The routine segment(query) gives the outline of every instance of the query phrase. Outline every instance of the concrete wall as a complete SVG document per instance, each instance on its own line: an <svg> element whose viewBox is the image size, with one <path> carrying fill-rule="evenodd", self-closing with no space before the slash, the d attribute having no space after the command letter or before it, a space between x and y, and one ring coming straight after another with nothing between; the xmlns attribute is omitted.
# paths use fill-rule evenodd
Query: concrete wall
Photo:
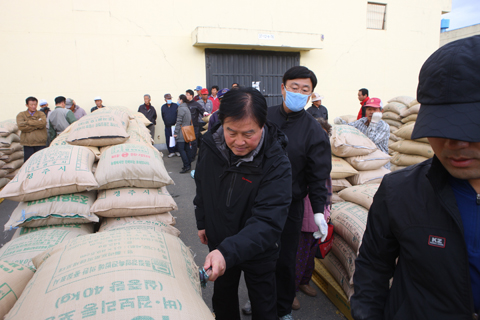
<svg viewBox="0 0 480 320"><path fill-rule="evenodd" d="M471 26L457 29L441 33L440 36L440 46L442 46L450 42L461 39L476 35L480 35L480 24L476 24Z"/></svg>
<svg viewBox="0 0 480 320"><path fill-rule="evenodd" d="M415 95L418 73L423 62L439 45L439 24L441 13L449 10L450 0L387 0L386 30L366 30L367 1L323 1L309 0L299 3L284 0L228 2L220 4L216 1L170 0L71 0L23 1L5 0L0 2L0 41L2 48L0 55L0 94L2 105L0 120L12 118L25 109L25 97L32 95L40 99L47 99L51 107L55 96L62 95L72 98L88 112L94 105L93 97L101 95L105 105L120 105L135 110L143 103L143 94L151 93L153 105L158 108L164 103L162 94L169 92L176 96L197 85L205 85L206 78L204 47L192 45L192 34L197 27L244 29L296 33L301 37L307 34L325 35L322 44L315 43L312 50L296 49L301 52L301 64L311 68L320 80L316 91L324 95L324 104L329 110L331 118L344 114L356 114L359 108L357 89L367 87L372 95L386 100L397 95ZM259 43L253 43L252 49L273 49ZM236 43L244 43L232 37L232 44L221 47L237 48ZM163 141L163 130L157 125L157 134Z"/></svg>

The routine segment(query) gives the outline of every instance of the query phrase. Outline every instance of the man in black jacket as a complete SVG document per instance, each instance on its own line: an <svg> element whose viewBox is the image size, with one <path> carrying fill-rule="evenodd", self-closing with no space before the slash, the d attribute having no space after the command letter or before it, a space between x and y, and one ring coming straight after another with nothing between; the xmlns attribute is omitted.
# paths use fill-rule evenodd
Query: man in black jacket
<svg viewBox="0 0 480 320"><path fill-rule="evenodd" d="M199 101L194 100L194 92L190 89L186 91L186 96L189 102L187 104L190 110L191 114L192 124L193 124L196 138L196 140L191 142L191 162L194 161L197 154L197 149L200 148L202 140L201 127L201 123L200 125L199 119L204 116L205 110L198 102Z"/></svg>
<svg viewBox="0 0 480 320"><path fill-rule="evenodd" d="M355 294L351 298L352 316L356 319L442 319L446 320L477 319L480 307L480 95L480 35L446 44L428 58L420 71L417 98L421 106L411 139L427 137L435 154L432 159L385 176L370 209L366 229L355 266L354 283ZM388 283L392 276L394 280L390 289Z"/></svg>
<svg viewBox="0 0 480 320"><path fill-rule="evenodd" d="M317 93L313 93L311 98L312 100L312 106L307 109L307 112L311 114L314 118L319 119L317 118L322 118L328 121L328 111L326 107L322 105L323 96L322 96Z"/></svg>
<svg viewBox="0 0 480 320"><path fill-rule="evenodd" d="M316 85L317 81L315 74L306 67L296 66L286 71L283 77L282 90L283 104L268 108L268 120L277 125L288 138L287 152L292 168L292 200L286 224L282 234L280 255L277 264L276 276L277 282L277 302L278 316L282 319L291 319L291 308L295 295L295 259L302 225L304 208L304 199L307 194L307 186L311 204L315 214L315 221L323 238L326 237L327 227L323 214L327 196L326 181L329 177L331 169L331 150L328 136L319 123L309 114L304 109Z"/></svg>
<svg viewBox="0 0 480 320"><path fill-rule="evenodd" d="M151 97L149 94L145 94L144 97L144 104L140 105L137 111L141 113L152 123L147 127L150 131L150 133L153 140L155 137L155 127L156 123L157 115L155 108L151 105Z"/></svg>
<svg viewBox="0 0 480 320"><path fill-rule="evenodd" d="M170 158L174 156L180 156L180 154L177 150L177 146L170 143L171 138L173 135L172 131L172 126L175 126L176 122L177 116L178 105L172 101L172 97L170 93L166 93L164 97L166 103L161 107L161 113L165 128L165 135L167 148L169 153L168 156Z"/></svg>
<svg viewBox="0 0 480 320"><path fill-rule="evenodd" d="M267 109L266 100L260 92L252 88L241 88L225 93L219 112L219 123L204 135L204 145L200 149L195 173L196 195L194 201L198 232L201 242L208 245L210 252L205 259L204 270L211 268L210 280L214 281L213 309L217 320L226 319L240 319L238 296L238 286L242 270L252 302L253 319L277 320L275 288L275 267L279 252L280 236L286 220L291 199L292 177L290 163L284 149L287 140L283 133L274 126L267 122Z"/></svg>

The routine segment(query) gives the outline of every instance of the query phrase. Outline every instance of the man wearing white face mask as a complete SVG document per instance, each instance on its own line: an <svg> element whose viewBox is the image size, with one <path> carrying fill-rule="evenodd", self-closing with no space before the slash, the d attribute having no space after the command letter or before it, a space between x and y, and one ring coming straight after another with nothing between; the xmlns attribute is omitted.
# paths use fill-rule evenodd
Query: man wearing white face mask
<svg viewBox="0 0 480 320"><path fill-rule="evenodd" d="M306 67L295 66L285 72L281 86L283 103L269 108L267 118L271 122L278 126L286 135L289 142L286 149L292 168L292 201L281 239L281 251L276 267L277 303L278 316L282 319L292 319L292 305L295 295L295 259L299 241L303 218L304 206L303 200L308 192L314 213L315 222L319 228L316 237L324 239L327 235L328 230L323 213L328 193L325 182L329 177L331 169L331 150L328 136L321 126L304 108L307 104L317 83L317 79L314 73Z"/></svg>
<svg viewBox="0 0 480 320"><path fill-rule="evenodd" d="M378 149L387 154L388 154L388 142L390 134L390 129L388 124L382 120L382 111L383 105L381 99L377 98L370 98L365 104L366 112L365 117L358 120L347 124L356 128L366 135L371 140L374 142ZM348 123L339 117L334 120L334 124L346 124ZM390 169L390 162L385 165L385 168Z"/></svg>
<svg viewBox="0 0 480 320"><path fill-rule="evenodd" d="M162 117L165 127L165 133L167 148L169 153L168 156L170 158L174 156L180 156L176 146L170 146L170 138L173 134L172 133L172 128L170 128L176 124L177 117L177 113L178 105L172 102L172 97L170 93L166 93L164 97L166 103L161 107L161 113Z"/></svg>

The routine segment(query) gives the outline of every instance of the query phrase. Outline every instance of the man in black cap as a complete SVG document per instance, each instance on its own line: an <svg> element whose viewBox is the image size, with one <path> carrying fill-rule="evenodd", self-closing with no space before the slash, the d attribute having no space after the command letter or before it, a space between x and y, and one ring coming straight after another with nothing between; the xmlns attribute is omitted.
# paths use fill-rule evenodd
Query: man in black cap
<svg viewBox="0 0 480 320"><path fill-rule="evenodd" d="M385 176L370 209L366 228L356 265L354 279L355 293L351 299L352 315L354 319L477 319L480 308L480 62L480 35L448 43L431 55L424 64L420 72L416 99L422 104L411 139L427 137L435 153L432 159ZM389 289L389 281L393 276L393 283Z"/></svg>

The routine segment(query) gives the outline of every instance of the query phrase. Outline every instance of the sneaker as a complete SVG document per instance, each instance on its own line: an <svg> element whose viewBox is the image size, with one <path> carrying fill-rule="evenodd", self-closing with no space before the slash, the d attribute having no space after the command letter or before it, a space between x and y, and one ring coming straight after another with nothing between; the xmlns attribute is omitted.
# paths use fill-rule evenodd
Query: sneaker
<svg viewBox="0 0 480 320"><path fill-rule="evenodd" d="M179 157L182 155L178 152L175 152L175 154L178 158Z"/></svg>
<svg viewBox="0 0 480 320"><path fill-rule="evenodd" d="M170 153L168 156L168 158L173 158L171 157L175 156L175 153Z"/></svg>
<svg viewBox="0 0 480 320"><path fill-rule="evenodd" d="M295 297L292 304L292 308L293 310L297 310L300 309L300 304L297 298L298 297Z"/></svg>
<svg viewBox="0 0 480 320"><path fill-rule="evenodd" d="M294 320L293 315L292 317L292 313L286 315L278 318L280 319L278 320Z"/></svg>
<svg viewBox="0 0 480 320"><path fill-rule="evenodd" d="M183 168L182 171L179 172L182 174L189 172L191 169L191 167L186 167L188 168Z"/></svg>
<svg viewBox="0 0 480 320"><path fill-rule="evenodd" d="M252 313L251 304L250 300L248 300L244 307L242 309L242 313L246 315L251 315Z"/></svg>
<svg viewBox="0 0 480 320"><path fill-rule="evenodd" d="M312 287L308 284L304 284L306 285L301 285L300 284L299 289L307 295L313 297L315 297L317 295L317 291Z"/></svg>

